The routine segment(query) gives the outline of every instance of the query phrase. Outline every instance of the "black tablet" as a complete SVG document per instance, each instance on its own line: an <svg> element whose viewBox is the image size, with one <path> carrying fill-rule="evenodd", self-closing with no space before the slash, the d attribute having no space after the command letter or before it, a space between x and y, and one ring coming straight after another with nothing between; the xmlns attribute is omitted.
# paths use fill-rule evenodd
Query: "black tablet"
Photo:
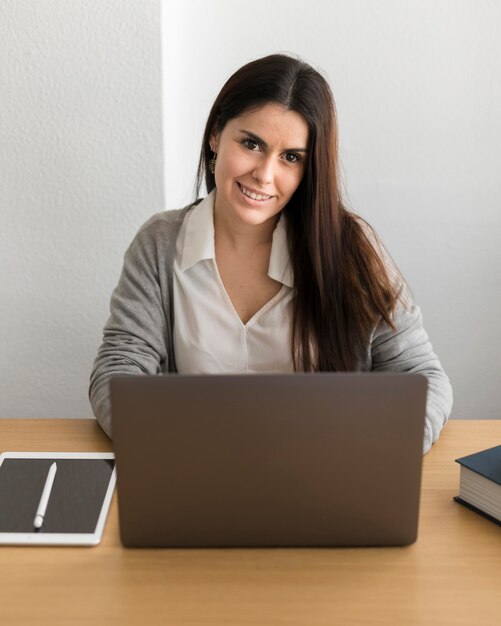
<svg viewBox="0 0 501 626"><path fill-rule="evenodd" d="M111 501L116 479L114 454L97 452L5 452L0 455L0 544L63 545L95 545L100 542Z"/></svg>

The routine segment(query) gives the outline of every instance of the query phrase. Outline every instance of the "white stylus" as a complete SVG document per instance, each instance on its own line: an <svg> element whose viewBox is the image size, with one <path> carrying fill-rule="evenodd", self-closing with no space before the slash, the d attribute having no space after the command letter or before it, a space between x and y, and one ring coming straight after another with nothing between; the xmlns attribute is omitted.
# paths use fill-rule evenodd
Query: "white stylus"
<svg viewBox="0 0 501 626"><path fill-rule="evenodd" d="M57 466L56 462L53 462L49 469L45 484L42 493L41 497L33 524L36 529L38 529L42 526L52 488L54 482L55 476L57 470Z"/></svg>

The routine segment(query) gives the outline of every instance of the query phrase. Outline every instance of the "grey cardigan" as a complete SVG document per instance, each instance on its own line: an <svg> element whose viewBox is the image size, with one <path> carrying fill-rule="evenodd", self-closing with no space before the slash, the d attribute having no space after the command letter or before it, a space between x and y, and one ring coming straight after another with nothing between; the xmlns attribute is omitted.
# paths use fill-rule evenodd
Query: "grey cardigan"
<svg viewBox="0 0 501 626"><path fill-rule="evenodd" d="M103 339L94 362L90 379L89 396L95 416L105 432L111 437L111 416L108 386L110 376L118 374L157 374L177 371L173 343L173 267L177 236L184 218L193 204L183 209L156 214L143 225L126 251L120 279L111 297L110 308L111 314L104 328ZM452 403L452 389L423 327L420 308L411 301L408 305L400 304L394 315L396 331L392 331L383 320L374 328L371 338L356 367L356 371L391 371L423 373L428 379L428 391L423 452L427 452L436 440L451 411Z"/></svg>

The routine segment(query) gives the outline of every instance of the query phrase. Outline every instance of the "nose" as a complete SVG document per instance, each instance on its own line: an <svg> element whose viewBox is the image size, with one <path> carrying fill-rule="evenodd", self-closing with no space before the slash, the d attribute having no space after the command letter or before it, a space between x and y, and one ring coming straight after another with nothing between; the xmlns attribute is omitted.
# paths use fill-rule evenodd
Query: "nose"
<svg viewBox="0 0 501 626"><path fill-rule="evenodd" d="M264 157L256 166L252 175L254 180L262 186L270 184L273 180L274 172L274 167L273 160L271 156L267 157Z"/></svg>

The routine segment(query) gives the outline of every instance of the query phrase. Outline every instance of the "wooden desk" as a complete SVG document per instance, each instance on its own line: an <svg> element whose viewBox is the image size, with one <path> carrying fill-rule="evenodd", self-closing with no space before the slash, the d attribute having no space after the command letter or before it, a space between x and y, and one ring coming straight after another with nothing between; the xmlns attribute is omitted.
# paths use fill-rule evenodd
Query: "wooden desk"
<svg viewBox="0 0 501 626"><path fill-rule="evenodd" d="M115 495L101 546L89 548L53 547L0 547L0 623L7 626L34 623L38 625L139 624L238 626L302 625L441 625L468 626L501 624L501 528L452 501L459 483L459 467L453 459L501 443L501 421L450 421L440 440L425 458L418 543L404 548L322 549L133 550L120 547ZM109 451L112 445L93 420L0 420L0 450Z"/></svg>

